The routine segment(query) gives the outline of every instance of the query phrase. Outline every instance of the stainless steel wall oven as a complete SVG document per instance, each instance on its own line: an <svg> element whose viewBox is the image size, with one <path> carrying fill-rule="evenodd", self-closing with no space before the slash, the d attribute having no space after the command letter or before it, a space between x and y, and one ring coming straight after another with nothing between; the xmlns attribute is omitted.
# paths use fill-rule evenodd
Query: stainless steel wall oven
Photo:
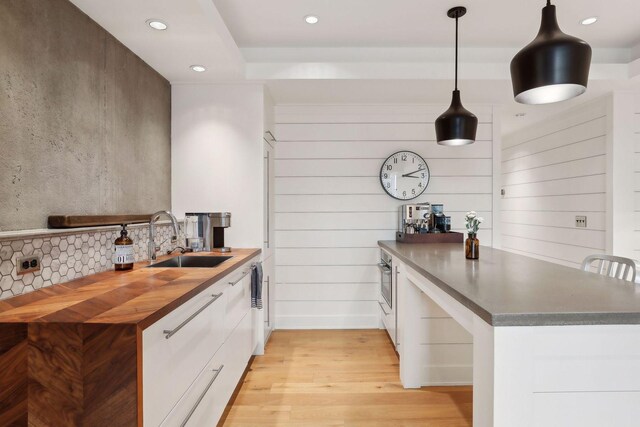
<svg viewBox="0 0 640 427"><path fill-rule="evenodd" d="M380 272L380 292L379 303L381 311L381 319L397 351L399 345L397 338L397 309L398 305L397 278L397 273L398 267L393 265L393 257L384 251L381 251L381 259L378 265Z"/></svg>
<svg viewBox="0 0 640 427"><path fill-rule="evenodd" d="M380 271L381 281L380 279L381 287L381 295L383 299L387 303L390 310L393 309L393 277L392 270L393 272L392 260L391 256L381 250L381 260L378 266Z"/></svg>

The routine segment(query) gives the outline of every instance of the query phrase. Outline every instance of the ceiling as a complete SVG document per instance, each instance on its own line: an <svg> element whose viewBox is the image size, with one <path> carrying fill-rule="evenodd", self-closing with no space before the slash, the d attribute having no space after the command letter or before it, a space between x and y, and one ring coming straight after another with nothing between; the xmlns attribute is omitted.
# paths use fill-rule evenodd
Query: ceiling
<svg viewBox="0 0 640 427"><path fill-rule="evenodd" d="M70 0L78 7L171 82L188 81L206 81L213 75L217 78L229 79L242 78L244 61L212 2L208 0L111 0L107 1L85 0ZM145 23L149 19L161 19L169 25L166 31L153 30ZM208 73L194 73L189 67L197 64L206 64L210 69Z"/></svg>
<svg viewBox="0 0 640 427"><path fill-rule="evenodd" d="M453 21L445 15L450 6L464 5L469 11L460 21L461 43L466 46L512 47L523 45L533 39L539 27L540 11L545 4L544 0L477 0L460 2L449 0L321 0L213 0L239 47L376 47L451 46L454 30ZM558 19L564 32L587 39L594 47L630 47L640 42L638 19L640 15L640 3L636 0L560 0L552 2L557 6ZM587 27L580 24L580 20L591 16L599 16L597 24ZM305 24L303 17L310 14L318 16L319 22L314 25Z"/></svg>
<svg viewBox="0 0 640 427"><path fill-rule="evenodd" d="M454 25L445 12L459 2L437 0L144 0L70 0L172 83L214 83L243 80L264 81L276 103L313 103L390 104L395 103L448 104L452 87ZM500 107L503 132L509 132L617 88L640 88L640 49L639 2L635 0L556 0L558 17L564 31L587 40L595 49L588 92L572 101L546 106L523 106L514 102L509 79L509 61L516 51L530 41L537 32L544 0L475 0L463 2L469 12L461 20L460 84L464 104L492 104ZM152 18L162 19L170 27L165 31L152 30L145 22ZM593 15L600 17L597 23L587 27L579 24L579 20ZM321 21L314 25L305 24L304 16L309 14L317 15ZM188 67L195 64L207 66L207 72L195 73ZM514 114L525 112L524 118L516 118Z"/></svg>

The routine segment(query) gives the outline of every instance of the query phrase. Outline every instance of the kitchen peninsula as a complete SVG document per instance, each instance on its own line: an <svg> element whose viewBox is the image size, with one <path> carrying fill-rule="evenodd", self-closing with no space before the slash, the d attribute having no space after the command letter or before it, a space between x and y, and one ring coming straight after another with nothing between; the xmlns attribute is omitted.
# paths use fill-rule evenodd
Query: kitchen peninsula
<svg viewBox="0 0 640 427"><path fill-rule="evenodd" d="M478 261L467 261L461 244L404 244L393 241L380 241L379 246L393 257L394 265L398 267L400 376L405 389L421 387L419 348L421 332L420 311L421 295L425 294L473 335L473 380L474 394L473 417L475 426L537 426L566 425L594 426L611 425L622 426L635 425L640 416L640 286L635 284L582 271L483 246Z"/></svg>

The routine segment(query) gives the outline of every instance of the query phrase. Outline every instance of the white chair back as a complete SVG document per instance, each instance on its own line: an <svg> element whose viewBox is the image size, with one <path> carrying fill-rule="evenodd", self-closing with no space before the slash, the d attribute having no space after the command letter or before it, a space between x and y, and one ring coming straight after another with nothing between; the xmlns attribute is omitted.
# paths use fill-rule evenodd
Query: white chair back
<svg viewBox="0 0 640 427"><path fill-rule="evenodd" d="M602 254L594 254L586 257L582 264L582 270L587 271L594 272L591 265L596 262L596 273L619 279L635 282L638 268L638 264L633 260L628 258Z"/></svg>

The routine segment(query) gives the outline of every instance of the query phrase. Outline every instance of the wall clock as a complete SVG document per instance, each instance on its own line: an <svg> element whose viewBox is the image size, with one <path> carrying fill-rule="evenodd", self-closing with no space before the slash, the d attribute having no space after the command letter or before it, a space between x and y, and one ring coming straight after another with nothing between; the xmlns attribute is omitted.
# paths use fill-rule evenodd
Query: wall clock
<svg viewBox="0 0 640 427"><path fill-rule="evenodd" d="M401 151L393 154L386 159L381 168L380 173L380 182L387 194L396 199L401 200L409 200L419 197L426 189L430 178L430 174L428 166L425 160L419 155L410 151Z"/></svg>

